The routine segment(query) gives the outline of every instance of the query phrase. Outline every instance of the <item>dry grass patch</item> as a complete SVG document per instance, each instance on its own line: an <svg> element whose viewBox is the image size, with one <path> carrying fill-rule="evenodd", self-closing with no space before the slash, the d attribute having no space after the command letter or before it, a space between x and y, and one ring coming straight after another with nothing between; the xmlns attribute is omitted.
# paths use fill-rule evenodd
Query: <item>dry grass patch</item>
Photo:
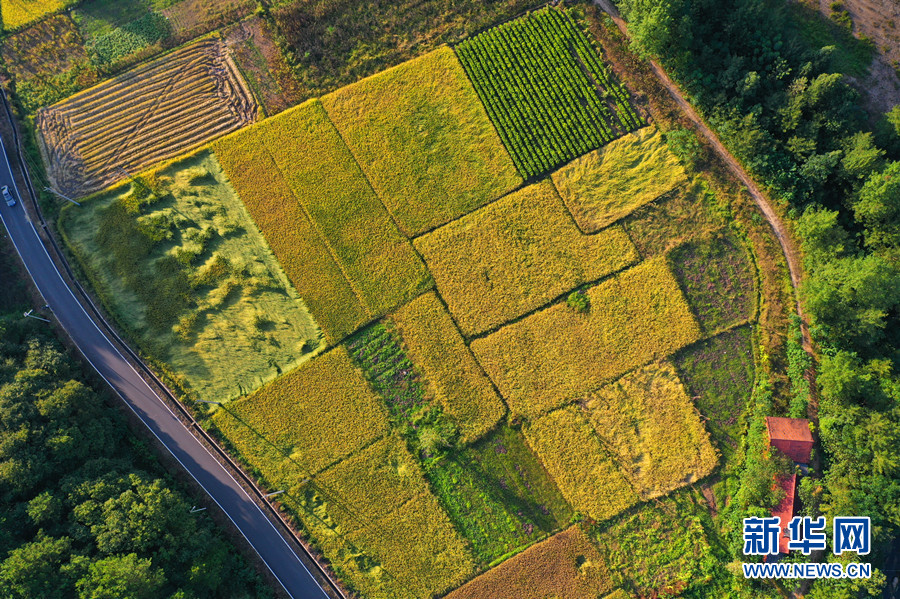
<svg viewBox="0 0 900 599"><path fill-rule="evenodd" d="M445 599L483 599L487 598L504 599L545 599L550 596L568 599L595 599L612 589L609 573L599 552L586 535L577 527L572 527L535 545L476 578L448 595Z"/></svg>
<svg viewBox="0 0 900 599"><path fill-rule="evenodd" d="M664 258L658 258L645 262L587 290L590 307L587 313L581 313L560 302L471 343L471 349L508 402L514 413L532 417L597 388L634 368L666 356L698 339L700 330Z"/></svg>
<svg viewBox="0 0 900 599"><path fill-rule="evenodd" d="M580 405L585 415L603 440L605 445L616 457L623 472L627 473L644 500L657 497L709 474L717 465L717 455L711 444L707 433L673 366L665 361L639 368L615 382L588 395Z"/></svg>
<svg viewBox="0 0 900 599"><path fill-rule="evenodd" d="M343 88L322 98L322 103L381 198L407 235L417 234L469 212L519 185L522 181L453 51L445 47Z"/></svg>
<svg viewBox="0 0 900 599"><path fill-rule="evenodd" d="M573 508L597 520L609 518L637 502L639 498L596 432L577 406L567 406L544 415L528 423L523 429L526 439L542 461L564 496Z"/></svg>
<svg viewBox="0 0 900 599"><path fill-rule="evenodd" d="M552 179L581 229L587 232L594 232L622 218L686 181L686 174L678 160L669 150L660 132L654 127L647 127L612 142L601 148L574 160L551 175Z"/></svg>
<svg viewBox="0 0 900 599"><path fill-rule="evenodd" d="M293 194L262 142L258 129L250 128L217 141L213 146L217 157L228 177L280 263L292 284L322 328L327 341L333 344L350 334L368 319L368 313L307 215Z"/></svg>
<svg viewBox="0 0 900 599"><path fill-rule="evenodd" d="M397 310L391 317L401 335L407 350L407 355L422 372L427 383L427 391L440 402L444 409L459 425L462 442L469 443L477 439L493 428L505 412L506 408L483 371L475 360L447 310L434 293L427 293Z"/></svg>
<svg viewBox="0 0 900 599"><path fill-rule="evenodd" d="M431 278L425 266L408 241L399 231L325 113L319 100L312 100L259 124L261 141L271 154L297 198L336 257L347 277L373 316L381 315L392 308L413 298L431 285Z"/></svg>
<svg viewBox="0 0 900 599"><path fill-rule="evenodd" d="M387 431L387 415L379 399L371 390L362 375L353 365L345 349L337 348L319 356L262 388L248 397L217 410L213 418L216 425L247 461L261 471L269 483L296 487L303 478L330 465L376 439Z"/></svg>
<svg viewBox="0 0 900 599"><path fill-rule="evenodd" d="M567 291L626 267L638 260L637 250L620 227L611 228L596 235L584 235L577 229L550 182L542 182L517 191L477 211L417 239L414 244L424 257L434 276L437 286L464 333L470 335L481 333L537 308Z"/></svg>

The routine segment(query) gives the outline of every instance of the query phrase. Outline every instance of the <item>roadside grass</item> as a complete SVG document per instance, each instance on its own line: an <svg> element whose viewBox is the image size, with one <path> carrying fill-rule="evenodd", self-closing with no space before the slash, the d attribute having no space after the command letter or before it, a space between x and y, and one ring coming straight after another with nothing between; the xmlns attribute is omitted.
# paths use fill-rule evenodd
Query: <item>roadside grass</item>
<svg viewBox="0 0 900 599"><path fill-rule="evenodd" d="M489 379L475 360L448 312L435 294L430 291L395 311L390 318L402 338L408 358L424 375L427 394L435 398L459 427L462 442L468 444L480 438L493 428L506 412L506 407L492 386Z"/></svg>
<svg viewBox="0 0 900 599"><path fill-rule="evenodd" d="M557 303L472 342L470 348L509 404L513 415L534 416L578 397L616 379L632 369L668 355L700 338L701 332L664 258L655 258L623 272L587 290L590 307L587 313L578 312L564 303Z"/></svg>
<svg viewBox="0 0 900 599"><path fill-rule="evenodd" d="M379 196L407 236L416 235L467 213L517 187L522 181L452 49L446 47L340 89L322 98L322 104Z"/></svg>
<svg viewBox="0 0 900 599"><path fill-rule="evenodd" d="M97 82L99 78L97 71L90 63L81 36L71 18L65 14L51 16L35 25L4 39L0 48L5 66L14 79L16 95L26 112L31 113L43 106L47 106Z"/></svg>
<svg viewBox="0 0 900 599"><path fill-rule="evenodd" d="M681 376L701 415L705 418L712 437L726 461L738 448L743 428L740 419L747 406L754 383L755 371L751 325L744 325L687 347L675 355L674 360Z"/></svg>
<svg viewBox="0 0 900 599"><path fill-rule="evenodd" d="M476 445L449 454L429 464L425 469L435 493L459 532L471 542L475 556L483 565L491 565L561 528L570 521L572 512L541 463L527 445L520 432L504 425Z"/></svg>
<svg viewBox="0 0 900 599"><path fill-rule="evenodd" d="M577 406L566 406L533 419L523 426L523 432L529 444L541 460L572 508L594 520L603 520L611 517L639 501L639 497L606 448L593 427Z"/></svg>
<svg viewBox="0 0 900 599"><path fill-rule="evenodd" d="M604 445L617 459L621 470L630 477L632 484L644 500L657 497L709 475L717 464L718 458L694 406L673 366L667 362L659 362L642 367L586 396L579 404L584 414L603 441Z"/></svg>
<svg viewBox="0 0 900 599"><path fill-rule="evenodd" d="M344 348L340 347L320 355L256 391L252 394L215 411L213 421L217 427L250 463L259 469L270 484L281 485L295 492L302 479L318 472L385 434L388 429L387 415L378 398L353 364Z"/></svg>
<svg viewBox="0 0 900 599"><path fill-rule="evenodd" d="M654 127L646 127L609 143L601 148L575 159L552 174L552 180L582 231L593 233L628 215L638 208L667 193L686 182L686 173L678 160L669 150L662 134Z"/></svg>
<svg viewBox="0 0 900 599"><path fill-rule="evenodd" d="M431 276L407 239L403 236L378 198L326 114L318 100L312 100L258 124L260 141L271 155L294 194L333 253L345 274L372 316L379 316L416 296L432 285Z"/></svg>
<svg viewBox="0 0 900 599"><path fill-rule="evenodd" d="M539 307L568 291L634 264L638 257L633 245L621 227L610 228L596 235L586 236L578 230L550 182L546 181L516 191L485 207L415 240L414 245L423 256L434 277L437 287L464 334L471 336L489 330Z"/></svg>
<svg viewBox="0 0 900 599"><path fill-rule="evenodd" d="M756 296L755 274L753 270L752 259L744 245L726 228L714 233L711 237L692 240L672 251L670 255L673 272L681 285L689 304L705 334L710 335L749 321L755 316Z"/></svg>
<svg viewBox="0 0 900 599"><path fill-rule="evenodd" d="M423 472L399 435L391 435L375 442L318 475L307 485L300 503L299 516L337 572L351 587L365 597L428 597L440 594L456 586L472 575L476 565L465 544L428 488Z"/></svg>
<svg viewBox="0 0 900 599"><path fill-rule="evenodd" d="M646 259L666 253L680 245L709 235L728 224L724 213L717 201L716 196L700 179L695 179L691 184L678 188L665 196L638 209L623 220L622 224L644 259Z"/></svg>
<svg viewBox="0 0 900 599"><path fill-rule="evenodd" d="M46 15L57 12L77 2L77 0L0 0L0 16L2 16L2 27L4 31L15 30L40 19Z"/></svg>
<svg viewBox="0 0 900 599"><path fill-rule="evenodd" d="M62 211L58 223L64 239L108 310L142 350L158 363L192 396L221 402L252 391L305 360L318 344L319 329L292 288L263 238L226 179L215 157L205 151L139 176L85 200L81 208L68 207Z"/></svg>
<svg viewBox="0 0 900 599"><path fill-rule="evenodd" d="M549 597L563 597L567 599L596 599L601 596L607 598L616 595L605 595L612 587L611 576L597 548L579 527L574 526L529 548L476 578L448 595L445 599L474 599L514 597L518 599L545 599Z"/></svg>
<svg viewBox="0 0 900 599"><path fill-rule="evenodd" d="M280 171L263 145L258 129L252 127L216 141L212 146L225 173L287 274L293 286L322 328L326 341L330 344L335 344L361 326L369 317L368 312L291 190Z"/></svg>
<svg viewBox="0 0 900 599"><path fill-rule="evenodd" d="M638 508L609 521L593 527L589 535L597 543L602 559L607 565L614 585L633 591L634 596L667 598L685 595L697 597L726 596L732 577L724 568L729 558L709 543L707 535L712 525L707 506L701 494L693 489L686 489L659 500L643 504ZM727 587L720 589L718 582L725 579Z"/></svg>

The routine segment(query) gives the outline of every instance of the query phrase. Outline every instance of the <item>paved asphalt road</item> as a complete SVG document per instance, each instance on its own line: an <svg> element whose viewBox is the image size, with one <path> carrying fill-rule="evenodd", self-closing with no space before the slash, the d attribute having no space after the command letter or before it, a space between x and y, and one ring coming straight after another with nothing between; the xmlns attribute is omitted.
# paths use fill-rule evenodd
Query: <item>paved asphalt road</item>
<svg viewBox="0 0 900 599"><path fill-rule="evenodd" d="M37 234L22 205L20 193L16 189L5 149L0 141L0 149L5 159L0 162L0 186L8 185L18 201L16 206L8 207L5 201L0 202L0 217L37 288L64 329L94 368L222 509L259 555L290 596L295 599L316 599L328 597L295 552L249 495L194 436L130 365L88 315L64 281Z"/></svg>

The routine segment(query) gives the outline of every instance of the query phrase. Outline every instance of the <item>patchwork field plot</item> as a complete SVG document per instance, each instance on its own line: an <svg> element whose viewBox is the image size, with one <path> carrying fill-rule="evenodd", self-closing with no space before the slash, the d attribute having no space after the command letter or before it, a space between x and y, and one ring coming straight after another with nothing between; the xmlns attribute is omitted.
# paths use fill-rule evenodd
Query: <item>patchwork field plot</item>
<svg viewBox="0 0 900 599"><path fill-rule="evenodd" d="M563 495L575 509L597 520L604 520L620 512L637 502L639 498L626 476L618 466L614 457L610 455L596 431L577 406L568 406L548 413L533 420L523 428L526 439L554 479Z"/></svg>
<svg viewBox="0 0 900 599"><path fill-rule="evenodd" d="M426 473L439 499L457 528L472 544L475 555L484 564L488 564L557 530L568 522L572 512L541 463L532 452L519 432L504 425L477 445L449 455L428 466Z"/></svg>
<svg viewBox="0 0 900 599"><path fill-rule="evenodd" d="M68 6L74 4L77 0L0 0L0 18L3 30L8 31L17 29L37 20L48 14L57 12Z"/></svg>
<svg viewBox="0 0 900 599"><path fill-rule="evenodd" d="M170 53L41 111L37 119L50 176L59 190L71 196L79 196L99 189L124 176L123 170L133 172L159 161L187 151L217 136L245 125L256 118L257 106L220 41L205 40Z"/></svg>
<svg viewBox="0 0 900 599"><path fill-rule="evenodd" d="M548 7L497 27L460 43L455 50L521 174L527 179L545 173L572 159L598 147L641 125L642 121L631 106L627 91L615 82L589 41L564 10Z"/></svg>
<svg viewBox="0 0 900 599"><path fill-rule="evenodd" d="M613 383L587 395L580 405L585 415L604 442L604 446L614 454L622 471L626 473L643 499L654 498L708 475L717 464L717 456L710 443L709 437L672 365L664 362L641 367Z"/></svg>
<svg viewBox="0 0 900 599"><path fill-rule="evenodd" d="M707 425L722 454L727 456L738 447L741 429L740 418L744 411L754 384L754 362L751 326L742 326L690 346L675 355L675 363L691 395L696 398L696 407L707 420Z"/></svg>
<svg viewBox="0 0 900 599"><path fill-rule="evenodd" d="M519 185L521 179L451 48L441 48L429 54L343 88L322 98L323 105L378 194L406 235L418 234L477 208Z"/></svg>
<svg viewBox="0 0 900 599"><path fill-rule="evenodd" d="M437 399L460 428L461 439L465 443L472 442L494 427L505 413L506 408L485 374L472 355L447 310L435 294L428 292L394 312L390 317L402 337L409 358L422 372L427 382L427 393Z"/></svg>
<svg viewBox="0 0 900 599"><path fill-rule="evenodd" d="M262 142L258 129L250 128L214 142L213 147L223 169L278 259L291 282L322 328L327 342L333 344L354 331L368 319L368 312L292 191Z"/></svg>
<svg viewBox="0 0 900 599"><path fill-rule="evenodd" d="M627 215L639 207L646 204L686 182L687 177L677 158L670 152L662 136L655 127L647 127L616 140L601 148L574 160L552 174L552 180L582 231L590 233L603 228Z"/></svg>
<svg viewBox="0 0 900 599"><path fill-rule="evenodd" d="M664 259L658 258L645 262L589 289L587 295L591 307L587 313L581 313L560 302L471 343L471 349L516 414L533 416L600 387L636 367L666 356L700 338L700 331L677 284Z"/></svg>
<svg viewBox="0 0 900 599"><path fill-rule="evenodd" d="M683 289L693 311L705 333L711 334L748 321L754 314L756 302L755 274L752 270L752 262L745 247L727 229L716 233L714 237L692 241L672 251L673 269Z"/></svg>
<svg viewBox="0 0 900 599"><path fill-rule="evenodd" d="M250 391L303 360L317 345L318 329L287 280L263 238L225 178L215 158L205 152L135 178L130 184L121 184L88 200L83 207L62 210L58 227L109 311L144 351L165 366L171 375L180 378L183 387L204 399L221 401Z"/></svg>
<svg viewBox="0 0 900 599"><path fill-rule="evenodd" d="M414 244L425 260L434 276L437 287L464 333L469 336L486 331L536 308L574 288L622 269L637 261L637 253L627 235L619 228L612 228L595 236L584 236L576 227L551 184L545 181L515 192L477 211L417 239Z"/></svg>
<svg viewBox="0 0 900 599"><path fill-rule="evenodd" d="M508 560L499 566L481 575L448 595L445 599L480 599L489 598L544 599L551 597L570 599L597 599L612 589L610 575L599 552L586 535L577 527L572 527L532 547Z"/></svg>
<svg viewBox="0 0 900 599"><path fill-rule="evenodd" d="M27 29L3 40L0 50L4 62L10 74L14 77L16 94L26 111L32 112L43 106L57 102L77 91L96 83L99 76L96 70L90 63L80 34L69 16L64 14L50 17Z"/></svg>

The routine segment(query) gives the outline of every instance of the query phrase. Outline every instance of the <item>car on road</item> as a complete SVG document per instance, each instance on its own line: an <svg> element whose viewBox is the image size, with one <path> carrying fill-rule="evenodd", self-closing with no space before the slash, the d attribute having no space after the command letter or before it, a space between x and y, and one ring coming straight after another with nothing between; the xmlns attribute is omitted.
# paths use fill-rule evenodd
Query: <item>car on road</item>
<svg viewBox="0 0 900 599"><path fill-rule="evenodd" d="M9 190L8 186L4 186L0 189L0 193L2 193L3 198L8 206L12 207L16 205L16 199L12 195Z"/></svg>

